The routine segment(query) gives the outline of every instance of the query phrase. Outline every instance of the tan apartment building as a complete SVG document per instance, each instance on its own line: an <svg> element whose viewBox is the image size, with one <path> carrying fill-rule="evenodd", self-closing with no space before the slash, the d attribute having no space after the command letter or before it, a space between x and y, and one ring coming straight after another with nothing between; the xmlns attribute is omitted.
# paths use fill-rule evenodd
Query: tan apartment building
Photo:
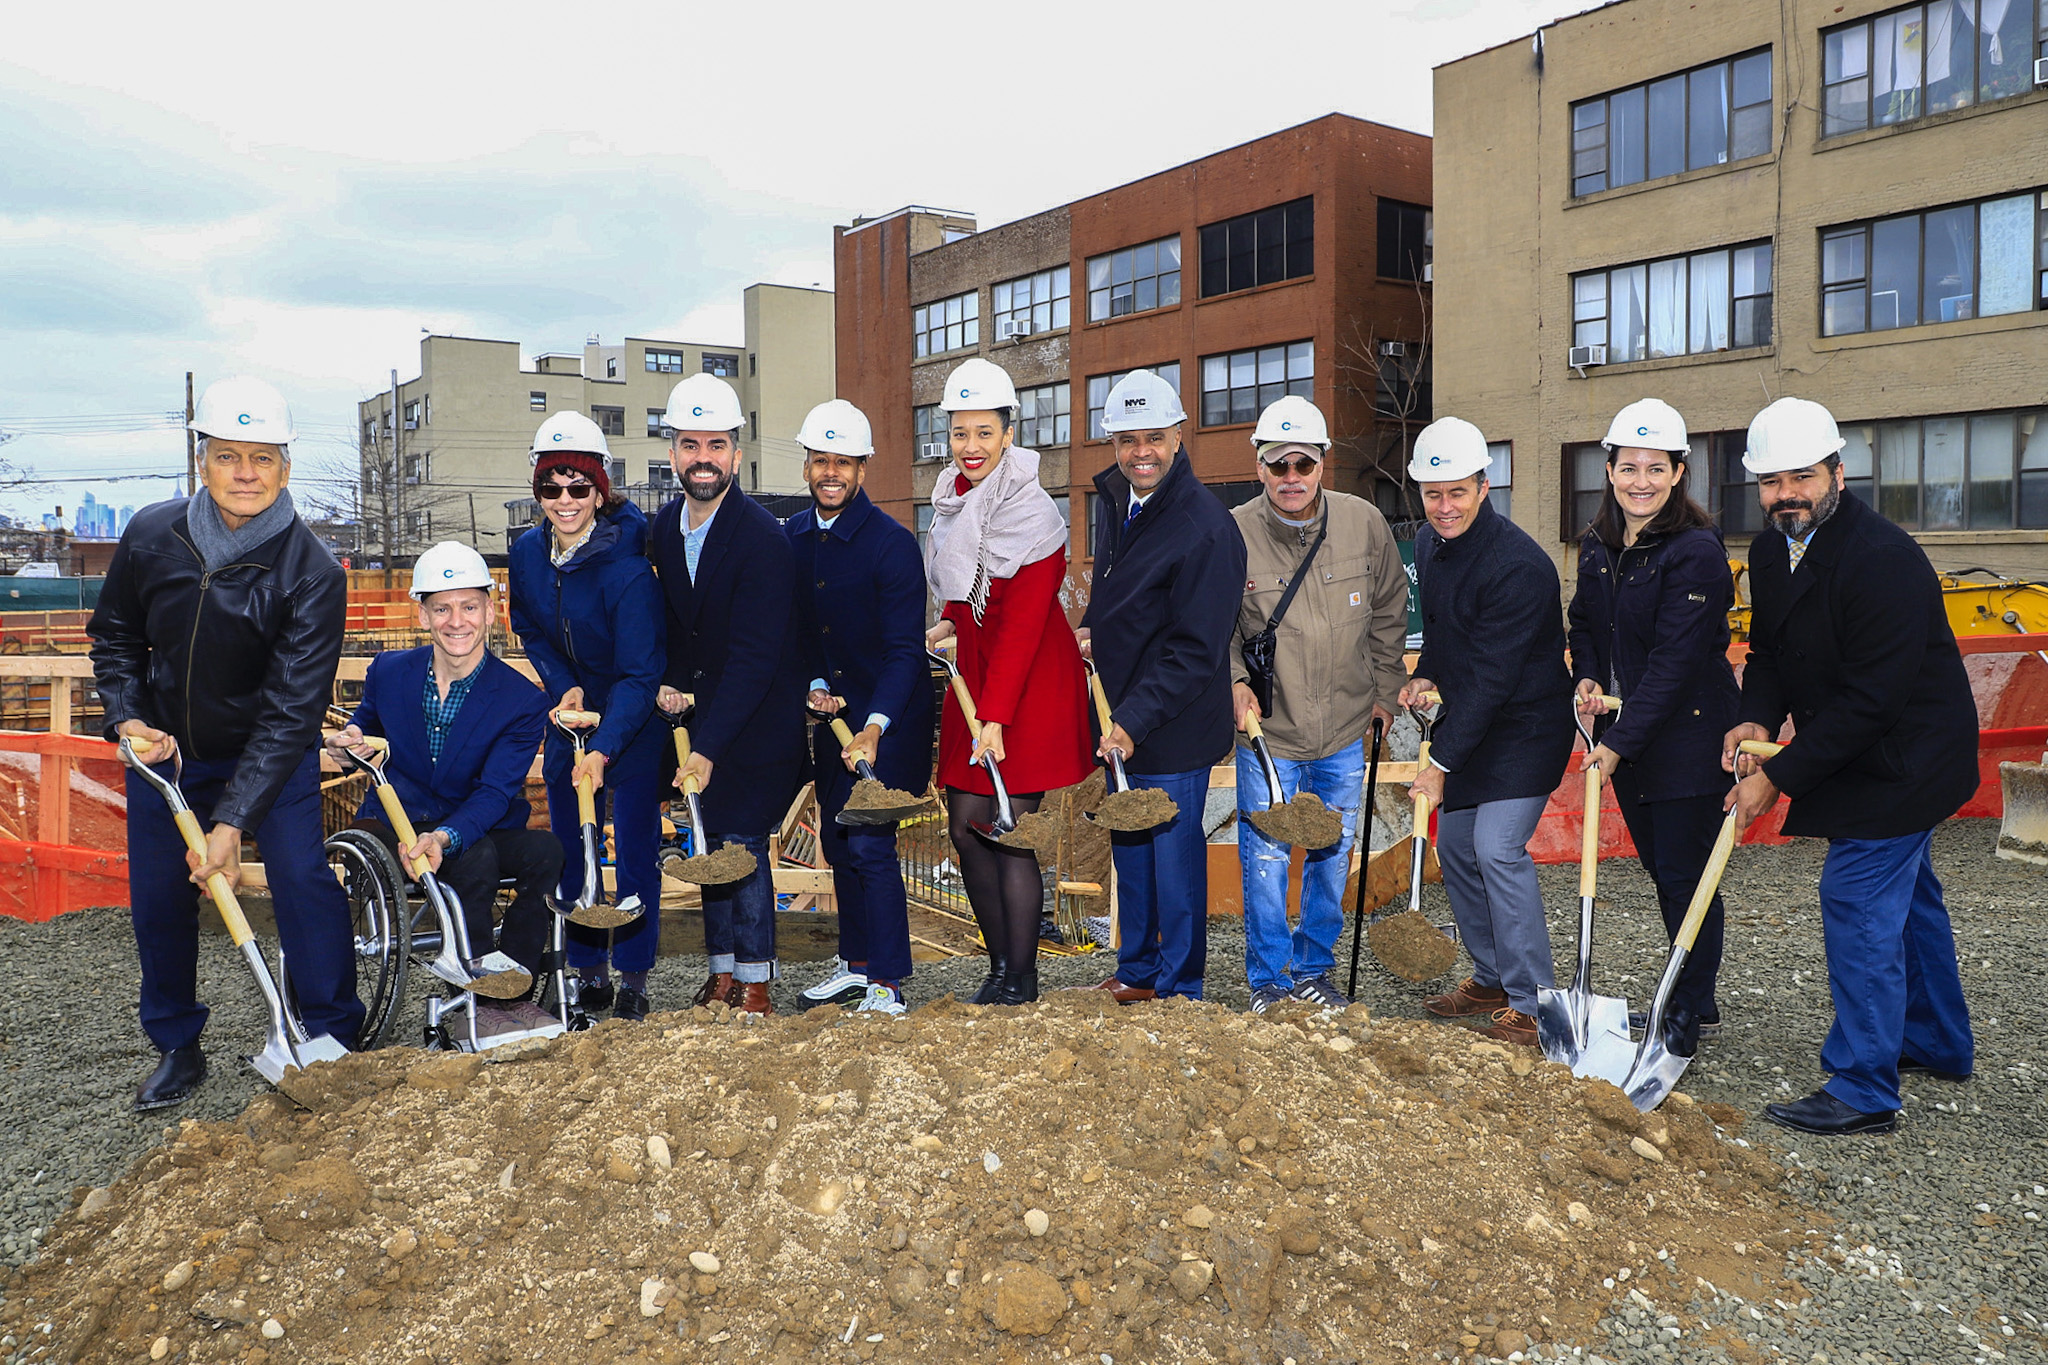
<svg viewBox="0 0 2048 1365"><path fill-rule="evenodd" d="M673 495L675 485L662 418L672 386L690 374L711 373L732 382L749 417L741 433L743 486L760 493L801 491L801 454L792 439L809 407L833 395L833 297L830 291L757 284L744 291L745 340L731 345L630 337L610 346L592 337L579 352L547 352L525 360L517 342L444 336L421 338L419 377L358 404L364 470L360 523L365 556L381 556L387 522L394 555L401 559L440 539L462 539L487 554L503 553L511 538L534 522L528 459L533 433L551 414L579 410L598 423L612 453L610 477L651 507Z"/></svg>
<svg viewBox="0 0 2048 1365"><path fill-rule="evenodd" d="M1942 0L1904 6L1884 0L1621 0L1435 70L1435 408L1473 421L1515 461L1514 519L1563 557L1596 508L1604 476L1599 439L1621 405L1651 395L1676 405L1693 432L1692 492L1716 514L1738 559L1762 520L1741 461L1747 423L1766 402L1787 394L1825 403L1842 423L1850 488L1921 539L1936 567L2048 577L2048 61L2048 0Z"/></svg>

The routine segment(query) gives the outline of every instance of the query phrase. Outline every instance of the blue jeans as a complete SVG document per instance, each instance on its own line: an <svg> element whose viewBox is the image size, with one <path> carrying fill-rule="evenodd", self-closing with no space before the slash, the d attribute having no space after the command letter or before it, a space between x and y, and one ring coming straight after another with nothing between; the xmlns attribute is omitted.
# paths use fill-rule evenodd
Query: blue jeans
<svg viewBox="0 0 2048 1365"><path fill-rule="evenodd" d="M1298 926L1290 932L1287 911L1290 847L1266 837L1242 814L1265 807L1265 779L1255 751L1242 745L1235 749L1239 807L1238 839L1242 870L1247 983L1252 990L1269 987L1285 991L1295 982L1327 973L1334 964L1334 945L1343 928L1343 896L1363 791L1364 743L1362 739L1324 758L1304 762L1273 758L1282 786L1277 798L1284 802L1301 791L1313 794L1343 815L1343 836L1335 846L1305 852Z"/></svg>
<svg viewBox="0 0 2048 1365"><path fill-rule="evenodd" d="M653 968L659 937L661 882L657 861L660 833L661 772L650 765L616 778L608 771L606 783L593 794L601 844L608 803L611 807L617 900L638 894L645 913L631 924L612 930L565 925L567 965L585 975L609 962L619 971L645 972ZM564 903L571 903L582 887L584 870L577 797L565 764L559 773L550 773L547 783L551 826L563 849L561 883Z"/></svg>
<svg viewBox="0 0 2048 1365"><path fill-rule="evenodd" d="M1207 854L1202 822L1210 769L1206 767L1189 772L1159 775L1128 774L1132 788L1164 790L1179 808L1174 820L1152 831L1112 834L1112 853L1118 884L1120 946L1117 979L1128 985L1153 988L1161 998L1171 995L1202 999L1207 947Z"/></svg>
<svg viewBox="0 0 2048 1365"><path fill-rule="evenodd" d="M311 1035L327 1034L353 1048L365 1014L355 990L355 958L348 904L326 861L323 843L317 750L309 750L284 785L267 816L253 831L270 886L280 941L303 1022ZM200 890L190 882L183 839L163 798L135 772L126 772L128 843L131 914L141 968L140 1017L145 1033L161 1052L197 1043L208 1017L208 1008L195 1000ZM236 760L201 761L187 758L179 785L203 829L210 829L212 810L236 768ZM216 914L209 898L205 913Z"/></svg>
<svg viewBox="0 0 2048 1365"><path fill-rule="evenodd" d="M757 869L739 882L701 887L706 950L712 973L730 972L740 982L767 982L776 978L776 942L775 897L768 854L767 834L730 834L708 829L707 840L711 851L733 843L747 848L756 858Z"/></svg>
<svg viewBox="0 0 2048 1365"><path fill-rule="evenodd" d="M1819 886L1824 939L1835 1019L1821 1051L1822 1068L1834 1074L1824 1089L1863 1113L1899 1109L1897 1065L1902 1055L1948 1072L1970 1073L1974 1066L1974 1043L1950 923L1931 861L1931 831L1889 839L1831 839Z"/></svg>
<svg viewBox="0 0 2048 1365"><path fill-rule="evenodd" d="M1475 984L1504 990L1514 1010L1533 1016L1538 989L1556 984L1551 948L1536 868L1527 848L1547 801L1547 795L1499 800L1438 815L1438 854L1444 882L1461 938L1472 959Z"/></svg>
<svg viewBox="0 0 2048 1365"><path fill-rule="evenodd" d="M849 964L860 964L871 980L903 984L912 974L906 890L896 846L896 825L847 826L835 819L850 795L855 778L834 759L835 771L820 778L820 845L832 870L839 925L839 954Z"/></svg>

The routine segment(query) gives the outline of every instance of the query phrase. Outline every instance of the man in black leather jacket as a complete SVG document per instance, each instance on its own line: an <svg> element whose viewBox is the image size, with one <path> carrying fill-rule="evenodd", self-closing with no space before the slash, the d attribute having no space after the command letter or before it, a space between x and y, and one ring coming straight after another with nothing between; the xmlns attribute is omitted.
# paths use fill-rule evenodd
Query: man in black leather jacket
<svg viewBox="0 0 2048 1365"><path fill-rule="evenodd" d="M206 391L191 427L202 435L200 466L204 487L189 499L154 504L133 518L116 551L88 630L108 739L131 738L144 761L165 765L182 756L182 792L208 832L206 857L189 854L163 800L133 772L127 778L130 899L141 969L140 1022L163 1058L136 1094L138 1111L180 1103L203 1081L206 1068L199 1041L209 1010L196 1000L198 887L216 870L239 882L241 839L252 832L261 848L294 993L309 1032L352 1044L365 1014L355 992L350 915L323 851L317 744L345 632L346 575L293 509L288 491L291 418L281 395L258 379L221 380Z"/></svg>

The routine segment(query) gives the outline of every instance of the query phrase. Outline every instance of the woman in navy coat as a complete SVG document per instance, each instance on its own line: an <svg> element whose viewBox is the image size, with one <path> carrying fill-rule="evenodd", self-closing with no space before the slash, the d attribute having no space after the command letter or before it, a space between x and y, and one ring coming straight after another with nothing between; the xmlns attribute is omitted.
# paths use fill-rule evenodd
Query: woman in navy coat
<svg viewBox="0 0 2048 1365"><path fill-rule="evenodd" d="M1656 399L1646 399L1621 409L1607 435L1609 489L1582 540L1577 588L1567 614L1579 710L1588 715L1604 715L1603 691L1626 702L1618 717L1603 725L1592 757L1611 783L1642 862L1655 884L1667 935L1676 935L1715 840L1730 779L1721 766L1722 738L1735 721L1740 697L1727 652L1733 584L1720 534L1686 489L1688 436L1680 414ZM1700 1030L1717 1031L1721 1022L1714 989L1723 947L1724 909L1717 893L1673 994L1666 1016L1673 1047L1689 1055Z"/></svg>
<svg viewBox="0 0 2048 1365"><path fill-rule="evenodd" d="M602 723L587 737L585 763L598 780L596 819L602 828L609 793L618 899L638 895L645 914L617 931L568 926L568 966L577 974L577 1003L586 1013L612 1006L615 1017L642 1020L649 1009L646 987L659 939L660 876L657 867L663 761L670 748L670 727L652 717L664 661L663 619L658 586L646 556L647 522L642 512L611 487L606 472L607 446L601 430L581 413L565 412L549 419L535 436L532 481L546 524L516 540L509 555L513 625L557 710L599 710ZM585 874L570 744L551 724L544 761L551 825L564 846L563 886L578 888ZM614 965L622 977L615 994L608 970Z"/></svg>

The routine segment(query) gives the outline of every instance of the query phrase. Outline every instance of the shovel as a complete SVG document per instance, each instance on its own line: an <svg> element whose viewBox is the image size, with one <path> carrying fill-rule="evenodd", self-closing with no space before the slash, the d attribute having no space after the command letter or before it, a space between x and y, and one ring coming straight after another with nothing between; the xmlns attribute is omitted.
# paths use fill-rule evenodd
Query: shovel
<svg viewBox="0 0 2048 1365"><path fill-rule="evenodd" d="M426 965L435 976L459 988L502 1000L524 996L532 985L532 974L507 955L494 949L478 959L468 939L465 917L457 895L441 884L425 856L414 859L412 869L439 921L440 943L438 955ZM398 839L400 850L412 847L419 838L384 768L389 742L380 736L364 736L359 747L373 757L351 749L342 751L350 763L371 778L384 813ZM475 962L483 974L472 974L467 964Z"/></svg>
<svg viewBox="0 0 2048 1365"><path fill-rule="evenodd" d="M1376 802L1377 773L1381 754L1385 723L1376 715L1372 721L1372 738L1365 791L1365 802L1356 845L1361 851L1355 906L1348 987L1346 994L1356 997L1361 942L1365 934L1366 896L1365 858L1362 851L1370 841Z"/></svg>
<svg viewBox="0 0 2048 1365"><path fill-rule="evenodd" d="M1672 1052L1665 1041L1663 1025L1668 1000L1683 969L1723 875L1733 847L1741 831L1736 827L1740 807L1730 806L1673 945L1650 1008L1643 1037L1624 1079L1619 1084L1637 1111L1652 1111L1669 1095L1688 1067L1691 1057ZM1762 741L1739 741L1740 752L1766 758L1776 755L1785 746Z"/></svg>
<svg viewBox="0 0 2048 1365"><path fill-rule="evenodd" d="M1120 750L1112 748L1107 751L1111 788L1096 811L1085 813L1085 818L1115 832L1138 832L1166 824L1178 815L1178 806L1162 793L1155 796L1135 792L1129 781ZM1084 659L1088 686L1096 712L1102 737L1106 739L1112 728L1111 709L1092 658Z"/></svg>
<svg viewBox="0 0 2048 1365"><path fill-rule="evenodd" d="M1368 929L1368 940L1376 958L1399 978L1412 981L1432 980L1456 962L1456 926L1431 925L1421 914L1421 890L1426 878L1429 847L1428 826L1431 804L1429 797L1418 792L1413 799L1413 826L1407 849L1410 864L1407 870L1408 909L1401 914L1375 921ZM1419 712L1415 713L1422 732L1418 755L1418 771L1428 765L1434 719ZM1375 860L1376 867L1397 855L1398 844L1382 852ZM1440 694L1433 692L1422 695L1426 706L1441 706ZM1413 934L1401 934L1397 925L1404 920L1416 928ZM1420 930L1425 924L1435 931L1434 938Z"/></svg>
<svg viewBox="0 0 2048 1365"><path fill-rule="evenodd" d="M1586 755L1577 966L1570 990L1539 987L1536 1014L1539 1042L1546 1058L1571 1067L1577 1076L1598 1076L1620 1085L1633 1055L1614 1057L1609 1040L1616 1034L1627 1037L1627 1000L1592 992L1592 948L1596 893L1601 787L1601 772L1590 763L1595 739L1574 705L1574 717L1586 744ZM1618 711L1623 703L1615 697L1601 697L1611 711Z"/></svg>
<svg viewBox="0 0 2048 1365"><path fill-rule="evenodd" d="M1341 840L1343 831L1341 813L1329 809L1311 793L1299 793L1292 799L1282 801L1280 777L1263 735L1263 729L1256 710L1246 710L1243 727L1259 760L1267 790L1267 809L1246 811L1246 818L1262 833L1274 841L1313 850L1332 846Z"/></svg>
<svg viewBox="0 0 2048 1365"><path fill-rule="evenodd" d="M1001 844L1004 837L1015 832L1017 821L997 762L992 753L985 753L982 761L991 778L996 806L996 819L991 823L970 822L970 828L978 835L988 841ZM981 733L980 723L970 694L953 658L943 648L928 648L928 655L942 665L948 673L951 686L972 738L978 741Z"/></svg>
<svg viewBox="0 0 2048 1365"><path fill-rule="evenodd" d="M731 845L712 852L702 815L698 788L695 776L685 776L682 789L695 852L690 858L680 858L672 852L664 858L663 873L669 877L701 886L729 884L743 880L758 870L758 859L742 845ZM673 730L679 770L689 762L691 751L687 728L678 722Z"/></svg>
<svg viewBox="0 0 2048 1365"><path fill-rule="evenodd" d="M238 901L224 874L216 871L206 884L233 941L253 972L269 1013L269 1029L265 1047L249 1059L253 1067L275 1086L291 1071L304 1069L310 1062L338 1060L349 1055L349 1049L330 1035L309 1036L296 1013L287 1004L258 947ZM166 781L141 760L128 736L120 740L121 759L164 797L189 849L203 860L206 855L206 840L197 818L185 800L175 778ZM278 976L286 976L285 958L281 946L278 955ZM176 768L181 775L181 757Z"/></svg>
<svg viewBox="0 0 2048 1365"><path fill-rule="evenodd" d="M835 817L836 823L848 826L881 826L894 824L922 813L929 808L931 802L914 798L910 803L891 806L845 806ZM851 747L854 736L846 723L837 713L829 714L813 709L812 714L828 722L833 735L843 749ZM862 782L872 784L871 790L887 793L891 790L879 779L872 765L864 758L855 758L855 773ZM845 699L835 698L843 708Z"/></svg>
<svg viewBox="0 0 2048 1365"><path fill-rule="evenodd" d="M597 855L599 838L595 812L594 781L586 778L575 781L583 854L583 886L574 904L565 910L554 896L547 899L551 910L580 926L599 929L614 929L637 921L644 912L637 894L614 905L602 903ZM585 731L601 724L599 712L563 710L555 712L554 724L573 744L573 764L580 765L585 753Z"/></svg>

